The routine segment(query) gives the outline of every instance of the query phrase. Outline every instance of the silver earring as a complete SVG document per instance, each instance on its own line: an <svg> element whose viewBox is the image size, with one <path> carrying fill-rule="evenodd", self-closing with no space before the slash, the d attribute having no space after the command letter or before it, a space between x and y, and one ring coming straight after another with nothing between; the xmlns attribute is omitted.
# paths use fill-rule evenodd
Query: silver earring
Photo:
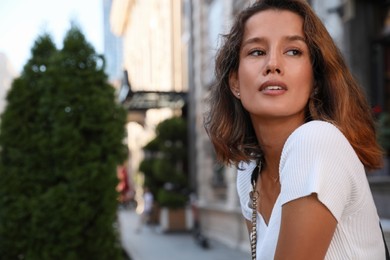
<svg viewBox="0 0 390 260"><path fill-rule="evenodd" d="M237 91L237 96L240 97L240 93L238 92Z"/></svg>
<svg viewBox="0 0 390 260"><path fill-rule="evenodd" d="M319 87L315 87L312 92L310 96L311 99L312 97L312 99L317 97L318 93L319 93L318 88Z"/></svg>

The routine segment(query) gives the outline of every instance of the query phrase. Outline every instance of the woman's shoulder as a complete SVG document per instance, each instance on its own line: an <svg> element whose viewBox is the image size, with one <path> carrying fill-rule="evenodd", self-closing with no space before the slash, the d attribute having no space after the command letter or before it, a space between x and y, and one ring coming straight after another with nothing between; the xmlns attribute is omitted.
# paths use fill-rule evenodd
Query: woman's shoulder
<svg viewBox="0 0 390 260"><path fill-rule="evenodd" d="M237 188L239 193L243 192L246 193L247 193L251 186L250 183L251 175L253 170L256 166L256 165L255 161L252 161L248 162L242 162L238 165L237 174Z"/></svg>
<svg viewBox="0 0 390 260"><path fill-rule="evenodd" d="M316 193L319 200L330 210L338 221L346 211L347 205L356 205L361 198L362 194L358 192L364 184L366 178L364 168L353 148L340 130L334 125L330 123L322 121L311 121L296 129L290 136L283 150L280 165L280 180L283 188L282 203L286 203L295 199L303 197L313 193ZM354 211L353 206L348 206L348 212Z"/></svg>
<svg viewBox="0 0 390 260"><path fill-rule="evenodd" d="M357 162L358 161L357 156L352 146L342 132L334 125L328 122L315 120L304 124L295 130L288 138L283 148L281 161L283 161L292 154L296 154L298 156L302 156L306 158L330 158L334 159L335 157L347 159Z"/></svg>
<svg viewBox="0 0 390 260"><path fill-rule="evenodd" d="M324 134L328 136L335 135L342 135L342 132L333 124L329 122L317 120L313 120L306 123L297 128L291 135L291 137L304 135L305 136L323 136Z"/></svg>
<svg viewBox="0 0 390 260"><path fill-rule="evenodd" d="M243 214L246 219L250 219L251 217L252 211L249 206L248 207L250 201L249 196L249 192L250 192L252 188L251 183L251 175L253 170L256 166L256 163L253 161L249 162L242 162L238 165L237 176L237 183L236 181L238 195L239 197L241 208Z"/></svg>
<svg viewBox="0 0 390 260"><path fill-rule="evenodd" d="M245 181L246 183L246 179L250 179L253 170L256 166L256 162L254 161L250 161L248 162L240 162L237 169L237 176L238 182Z"/></svg>
<svg viewBox="0 0 390 260"><path fill-rule="evenodd" d="M247 174L252 172L252 171L255 167L256 166L256 162L253 160L252 160L248 162L242 161L239 163L237 169L238 169L238 173L240 173L242 172Z"/></svg>
<svg viewBox="0 0 390 260"><path fill-rule="evenodd" d="M313 120L302 125L295 130L289 137L286 142L286 146L293 143L299 143L299 145L310 145L319 146L317 145L325 146L330 145L335 146L339 146L350 145L347 139L341 131L334 124L324 121L317 120Z"/></svg>

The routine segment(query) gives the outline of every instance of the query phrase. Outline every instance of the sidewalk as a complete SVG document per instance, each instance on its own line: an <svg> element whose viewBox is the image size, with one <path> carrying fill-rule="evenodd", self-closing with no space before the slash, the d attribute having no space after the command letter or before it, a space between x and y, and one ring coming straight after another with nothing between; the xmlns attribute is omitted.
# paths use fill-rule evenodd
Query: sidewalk
<svg viewBox="0 0 390 260"><path fill-rule="evenodd" d="M390 219L381 219L381 223L383 230L386 242L389 249L390 249Z"/></svg>
<svg viewBox="0 0 390 260"><path fill-rule="evenodd" d="M138 216L134 210L118 210L118 219L121 235L121 241L124 248L132 260L152 260L156 259L163 260L180 260L184 259L189 260L227 260L250 259L250 254L242 251L238 249L230 248L216 241L210 240L210 249L202 249L195 241L191 234L192 233L163 233L159 232L158 227L152 226L144 226L143 230L139 233L135 232L138 222Z"/></svg>

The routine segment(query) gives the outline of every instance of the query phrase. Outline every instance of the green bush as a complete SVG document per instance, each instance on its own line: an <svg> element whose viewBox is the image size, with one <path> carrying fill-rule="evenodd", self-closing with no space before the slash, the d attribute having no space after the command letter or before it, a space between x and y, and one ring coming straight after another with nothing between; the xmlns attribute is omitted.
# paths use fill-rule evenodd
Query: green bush
<svg viewBox="0 0 390 260"><path fill-rule="evenodd" d="M174 209L183 207L187 201L187 196L183 194L177 193L163 189L159 189L158 191L157 198L158 201L160 206Z"/></svg>
<svg viewBox="0 0 390 260"><path fill-rule="evenodd" d="M117 234L114 228L117 204L115 187L117 183L116 168L126 158L126 150L123 141L125 134L126 112L115 101L114 88L107 83L107 77L104 71L104 58L96 54L94 50L77 27L73 25L65 36L62 50L57 50L49 34L44 34L38 37L31 51L32 56L25 66L20 77L15 80L7 96L7 106L1 117L0 136L1 155L0 160L0 254L2 259L120 259L121 253Z"/></svg>
<svg viewBox="0 0 390 260"><path fill-rule="evenodd" d="M184 207L188 199L189 182L187 156L187 128L186 121L182 118L178 117L174 117L163 121L156 126L156 137L147 144L144 149L146 155L145 159L141 162L139 169L145 175L145 185L149 187L152 193L155 195L157 203L161 206L172 208Z"/></svg>

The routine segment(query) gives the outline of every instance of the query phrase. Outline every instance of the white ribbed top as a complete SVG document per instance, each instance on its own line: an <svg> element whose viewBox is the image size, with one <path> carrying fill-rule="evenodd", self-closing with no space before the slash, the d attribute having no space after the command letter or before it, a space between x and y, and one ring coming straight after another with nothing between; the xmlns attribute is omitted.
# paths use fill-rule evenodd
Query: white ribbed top
<svg viewBox="0 0 390 260"><path fill-rule="evenodd" d="M259 213L257 217L258 240L257 245L257 259L273 259L279 232L281 217L282 205L292 200L316 193L319 199L330 211L338 221L337 226L325 259L331 259L378 260L385 259L384 245L379 225L379 219L366 176L364 167L346 138L334 125L321 121L312 121L303 125L294 131L287 140L283 149L279 166L281 187L281 192L274 206L269 222L268 227ZM252 162L248 164L242 163L237 176L237 188L243 214L246 219L250 220L252 211L249 206L250 178L256 163Z"/></svg>

